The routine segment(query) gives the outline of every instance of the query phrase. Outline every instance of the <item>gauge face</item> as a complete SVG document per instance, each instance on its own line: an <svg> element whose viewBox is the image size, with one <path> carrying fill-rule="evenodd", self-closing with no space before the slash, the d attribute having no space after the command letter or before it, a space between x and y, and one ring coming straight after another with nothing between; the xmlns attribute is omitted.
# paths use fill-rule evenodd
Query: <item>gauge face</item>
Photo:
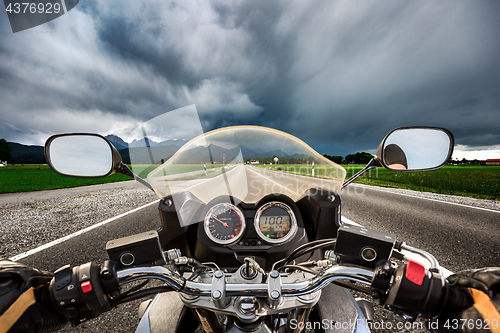
<svg viewBox="0 0 500 333"><path fill-rule="evenodd" d="M255 219L255 229L260 238L269 243L282 243L287 241L293 237L297 230L297 222L294 214L291 208L286 204L279 202L269 202L262 206L257 212Z"/></svg>
<svg viewBox="0 0 500 333"><path fill-rule="evenodd" d="M207 235L210 239L216 243L225 245L233 243L239 240L243 234L245 229L245 221L244 216L240 209L231 204L223 203L214 206L207 212L204 222L204 228Z"/></svg>

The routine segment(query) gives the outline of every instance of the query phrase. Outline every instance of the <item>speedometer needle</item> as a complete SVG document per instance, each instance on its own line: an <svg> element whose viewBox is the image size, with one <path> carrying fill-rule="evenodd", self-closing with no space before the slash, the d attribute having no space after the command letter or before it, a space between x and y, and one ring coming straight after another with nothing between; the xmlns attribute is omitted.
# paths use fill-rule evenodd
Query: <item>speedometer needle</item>
<svg viewBox="0 0 500 333"><path fill-rule="evenodd" d="M216 217L214 215L214 219L216 220L222 224L226 227L228 227L230 226L226 223L220 220Z"/></svg>

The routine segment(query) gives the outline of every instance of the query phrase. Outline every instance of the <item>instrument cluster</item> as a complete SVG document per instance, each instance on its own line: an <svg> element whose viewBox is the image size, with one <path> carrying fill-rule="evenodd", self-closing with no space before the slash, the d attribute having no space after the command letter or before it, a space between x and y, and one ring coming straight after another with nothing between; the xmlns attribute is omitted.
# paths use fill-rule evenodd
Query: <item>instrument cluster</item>
<svg viewBox="0 0 500 333"><path fill-rule="evenodd" d="M248 227L254 230L261 242L273 245L285 243L293 238L297 232L298 228L296 215L290 206L280 201L271 201L260 206L253 217L253 223L248 224L243 211L235 205L228 203L219 203L210 208L206 214L204 220L204 229L206 234L211 241L221 245L230 245L236 243L241 240Z"/></svg>

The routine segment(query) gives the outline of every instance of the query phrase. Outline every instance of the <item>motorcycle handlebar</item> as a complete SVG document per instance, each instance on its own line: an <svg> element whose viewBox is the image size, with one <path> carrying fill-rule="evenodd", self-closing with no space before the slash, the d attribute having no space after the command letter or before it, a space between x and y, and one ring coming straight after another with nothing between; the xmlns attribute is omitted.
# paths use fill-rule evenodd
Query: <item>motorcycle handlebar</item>
<svg viewBox="0 0 500 333"><path fill-rule="evenodd" d="M471 299L464 294L452 289L438 270L432 268L421 275L422 281L417 283L406 274L408 263L396 268L390 268L388 261L385 265L378 265L375 271L357 266L334 265L307 279L295 282L287 282L286 276L282 276L275 269L267 274L267 283L226 283L223 271L214 271L212 283L197 282L186 279L165 266L144 266L118 270L108 261L100 270L97 264L89 263L77 267L65 266L56 272L49 288L53 302L65 317L75 325L109 310L114 306L133 299L146 296L152 292L163 292L171 289L188 295L211 297L216 302L219 298L244 296L267 297L269 302L275 302L281 298L305 295L319 290L336 281L345 279L369 285L373 298L379 298L386 309L390 309L410 320L418 317L433 318L451 309L457 312L471 306ZM170 286L143 290L132 294L128 291L120 295L120 285L144 279L158 279Z"/></svg>
<svg viewBox="0 0 500 333"><path fill-rule="evenodd" d="M459 312L471 306L473 302L471 298L462 292L452 289L438 269L434 268L427 270L422 267L422 282L410 281L406 272L410 263L400 266L385 277L387 284L381 283L380 267L373 271L361 267L336 265L322 271L308 279L291 283L278 283L282 290L276 290L276 283L272 286L268 283L226 283L220 293L228 297L250 296L259 297L271 297L272 293L278 291L278 296L290 297L303 295L312 293L325 287L329 284L338 280L346 279L369 285L373 296L373 292L385 291L385 295L380 298L385 307L409 320L413 320L419 317L427 319ZM161 265L155 267L140 267L125 269L117 272L118 280L121 285L141 279L159 279L167 284L177 291L194 296L212 297L213 283L202 283L187 280ZM270 271L268 275L268 279L279 276L278 271ZM221 273L220 278L225 277ZM413 262L413 267L417 264Z"/></svg>
<svg viewBox="0 0 500 333"><path fill-rule="evenodd" d="M370 285L373 277L373 271L364 268L345 266L334 266L320 272L315 276L306 280L293 283L283 283L281 289L281 296L297 296L311 293L323 288L333 281L341 279L348 279ZM121 285L141 279L158 279L166 283L175 290L181 292L195 296L211 296L212 284L189 281L173 272L167 268L160 266L153 267L136 267L118 271L118 280ZM225 292L226 296L255 296L257 297L266 296L273 291L268 289L268 284L259 283L243 284L226 284Z"/></svg>

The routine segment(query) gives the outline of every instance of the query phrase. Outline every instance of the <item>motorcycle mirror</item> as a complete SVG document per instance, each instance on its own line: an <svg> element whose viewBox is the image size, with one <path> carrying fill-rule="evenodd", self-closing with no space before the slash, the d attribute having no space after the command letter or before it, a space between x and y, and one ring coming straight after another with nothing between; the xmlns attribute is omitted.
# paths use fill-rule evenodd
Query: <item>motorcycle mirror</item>
<svg viewBox="0 0 500 333"><path fill-rule="evenodd" d="M391 131L384 139L378 148L376 156L379 161L385 168L395 171L420 171L437 169L446 164L453 152L454 140L452 133L445 129L432 127L403 127Z"/></svg>
<svg viewBox="0 0 500 333"><path fill-rule="evenodd" d="M45 148L45 154L47 162L52 169L57 173L66 176L86 178L91 178L104 177L116 172L120 172L122 161L120 154L112 144L107 139L102 136L97 134L80 133L72 133L68 134L60 134L52 136L46 141Z"/></svg>

